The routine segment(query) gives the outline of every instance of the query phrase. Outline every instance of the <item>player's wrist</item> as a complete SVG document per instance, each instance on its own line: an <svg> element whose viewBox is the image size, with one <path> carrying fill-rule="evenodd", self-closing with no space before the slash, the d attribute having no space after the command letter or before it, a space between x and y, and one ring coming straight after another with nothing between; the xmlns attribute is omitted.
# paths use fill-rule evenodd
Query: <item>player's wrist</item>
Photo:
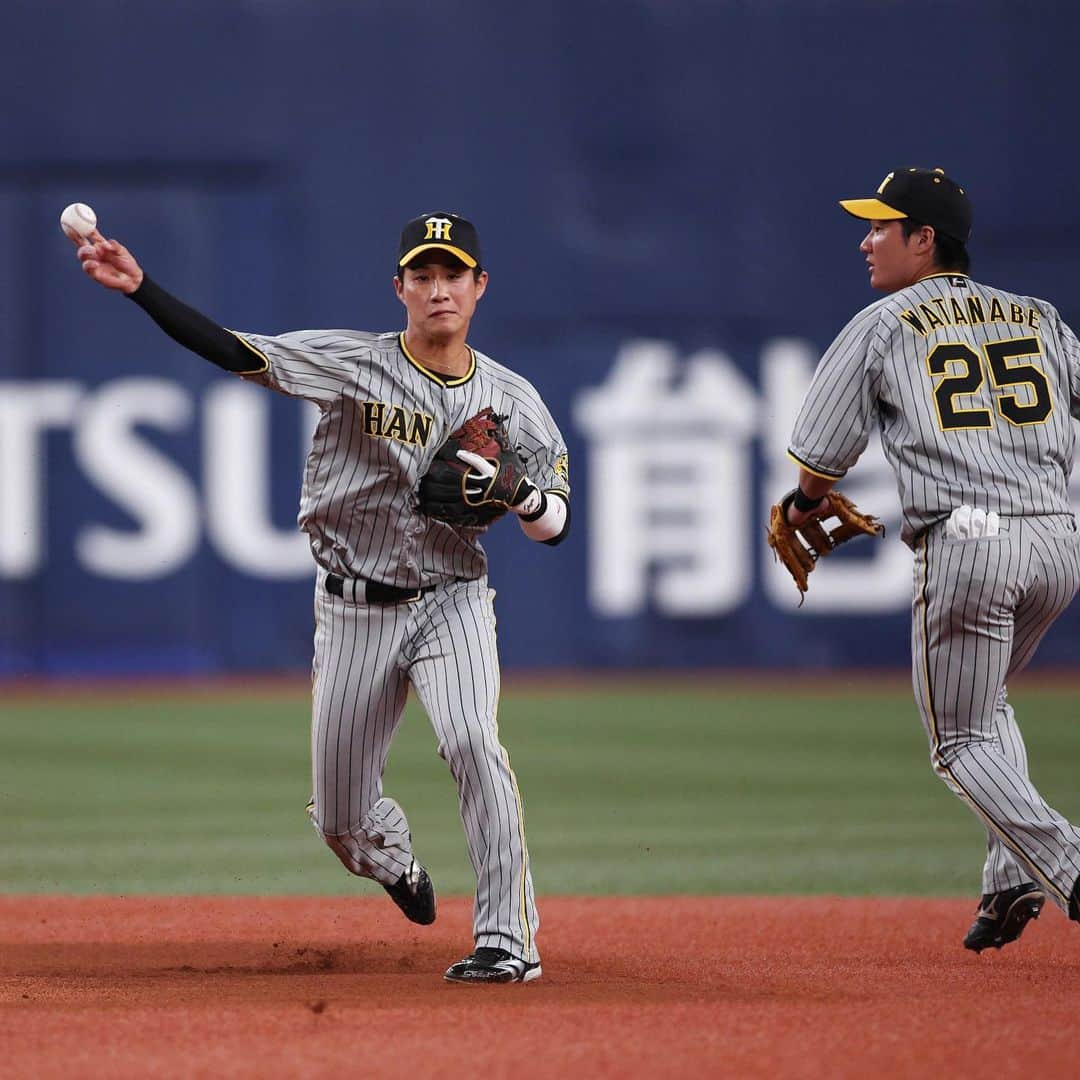
<svg viewBox="0 0 1080 1080"><path fill-rule="evenodd" d="M133 296L142 287L147 277L141 269L137 268L130 276L130 280L129 284L122 287L122 291L129 297Z"/></svg>
<svg viewBox="0 0 1080 1080"><path fill-rule="evenodd" d="M801 513L806 513L816 509L820 503L823 496L811 497L804 492L801 487L797 487L792 498L792 505L794 509Z"/></svg>
<svg viewBox="0 0 1080 1080"><path fill-rule="evenodd" d="M519 518L521 528L530 539L549 544L556 543L564 537L569 525L569 504L567 498L557 492L541 492L543 499L543 508L531 516Z"/></svg>
<svg viewBox="0 0 1080 1080"><path fill-rule="evenodd" d="M510 509L524 521L533 522L543 516L547 508L547 495L535 485L529 478L525 477L521 482L518 493L518 499L510 505Z"/></svg>
<svg viewBox="0 0 1080 1080"><path fill-rule="evenodd" d="M149 276L143 272L134 288L125 291L125 295L143 307L145 302L156 299L161 290Z"/></svg>

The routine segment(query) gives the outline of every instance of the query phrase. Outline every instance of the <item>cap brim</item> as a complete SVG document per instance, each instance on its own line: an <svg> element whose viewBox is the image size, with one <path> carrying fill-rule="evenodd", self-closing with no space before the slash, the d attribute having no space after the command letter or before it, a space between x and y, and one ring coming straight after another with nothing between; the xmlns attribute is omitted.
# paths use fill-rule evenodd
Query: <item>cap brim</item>
<svg viewBox="0 0 1080 1080"><path fill-rule="evenodd" d="M907 214L893 208L876 198L839 200L839 205L848 213L858 218L868 220L897 220L907 218Z"/></svg>
<svg viewBox="0 0 1080 1080"><path fill-rule="evenodd" d="M452 254L469 268L477 267L477 261L463 250L452 245L441 243L426 243L413 248L400 258L398 266L403 268L418 255L426 251L435 249L446 251Z"/></svg>

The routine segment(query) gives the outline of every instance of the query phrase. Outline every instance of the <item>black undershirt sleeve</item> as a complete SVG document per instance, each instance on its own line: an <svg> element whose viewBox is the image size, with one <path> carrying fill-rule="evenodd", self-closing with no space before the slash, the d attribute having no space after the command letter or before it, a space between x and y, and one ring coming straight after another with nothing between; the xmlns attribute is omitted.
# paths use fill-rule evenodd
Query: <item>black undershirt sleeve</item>
<svg viewBox="0 0 1080 1080"><path fill-rule="evenodd" d="M130 299L144 310L166 334L181 345L229 372L249 374L265 370L267 361L260 354L245 344L235 335L196 310L183 303L144 274L143 281L135 292L128 294Z"/></svg>

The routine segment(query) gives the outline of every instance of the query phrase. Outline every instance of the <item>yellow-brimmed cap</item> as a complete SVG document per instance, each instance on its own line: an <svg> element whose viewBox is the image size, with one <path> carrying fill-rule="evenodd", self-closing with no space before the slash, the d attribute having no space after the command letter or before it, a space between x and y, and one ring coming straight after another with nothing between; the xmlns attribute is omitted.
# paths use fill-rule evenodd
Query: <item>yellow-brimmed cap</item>
<svg viewBox="0 0 1080 1080"><path fill-rule="evenodd" d="M938 231L964 243L970 238L972 215L970 203L963 188L938 168L930 169L908 167L890 172L884 179L874 195L860 198L840 200L839 204L846 212L860 219L889 221L908 218L933 227Z"/></svg>
<svg viewBox="0 0 1080 1080"><path fill-rule="evenodd" d="M434 250L447 251L461 261L466 267L473 269L481 266L480 246L476 229L472 223L458 215L447 212L434 212L421 215L403 225L399 244L397 265L399 269L405 266L425 251Z"/></svg>
<svg viewBox="0 0 1080 1080"><path fill-rule="evenodd" d="M846 211L856 217L868 220L894 220L906 218L907 214L875 198L860 198L840 200L839 205Z"/></svg>

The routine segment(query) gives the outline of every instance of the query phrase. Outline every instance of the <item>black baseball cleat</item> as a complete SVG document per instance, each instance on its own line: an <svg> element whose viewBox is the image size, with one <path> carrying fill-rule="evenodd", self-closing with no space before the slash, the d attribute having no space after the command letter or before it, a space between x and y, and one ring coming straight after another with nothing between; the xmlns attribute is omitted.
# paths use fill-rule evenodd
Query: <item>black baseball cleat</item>
<svg viewBox="0 0 1080 1080"><path fill-rule="evenodd" d="M444 979L451 982L477 984L497 984L533 981L543 973L539 963L529 963L515 957L504 949L480 947L473 953L451 966L444 974Z"/></svg>
<svg viewBox="0 0 1080 1080"><path fill-rule="evenodd" d="M982 896L975 920L964 939L963 944L965 948L977 952L989 947L998 949L1018 938L1029 921L1038 917L1045 901L1045 895L1035 883L1027 883L1007 890Z"/></svg>
<svg viewBox="0 0 1080 1080"><path fill-rule="evenodd" d="M434 888L428 873L414 858L409 867L394 885L382 885L386 891L409 920L420 925L428 925L434 922L436 917L436 900Z"/></svg>

